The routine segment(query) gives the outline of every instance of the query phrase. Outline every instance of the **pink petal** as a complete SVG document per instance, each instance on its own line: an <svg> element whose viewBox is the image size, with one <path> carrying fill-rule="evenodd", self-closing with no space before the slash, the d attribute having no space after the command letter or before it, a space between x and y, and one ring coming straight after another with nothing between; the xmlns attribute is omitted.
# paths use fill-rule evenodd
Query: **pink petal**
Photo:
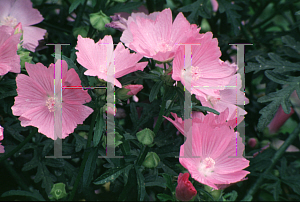
<svg viewBox="0 0 300 202"><path fill-rule="evenodd" d="M37 9L32 8L32 2L29 0L16 0L12 7L11 6L10 15L17 19L18 22L21 22L24 27L27 26L36 24L40 22L44 19L40 13Z"/></svg>
<svg viewBox="0 0 300 202"><path fill-rule="evenodd" d="M39 44L39 42L37 41L44 39L43 35L44 36L47 30L39 28L38 27L28 26L27 27L22 24L23 28L23 46L24 48L29 50L33 52L35 51L35 49Z"/></svg>

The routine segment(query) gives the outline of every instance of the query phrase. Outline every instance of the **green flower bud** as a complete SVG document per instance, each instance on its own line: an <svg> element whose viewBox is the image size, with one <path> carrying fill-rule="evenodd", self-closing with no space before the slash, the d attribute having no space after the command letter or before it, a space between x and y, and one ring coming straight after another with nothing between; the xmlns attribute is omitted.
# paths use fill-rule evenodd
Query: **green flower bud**
<svg viewBox="0 0 300 202"><path fill-rule="evenodd" d="M87 37L88 32L89 30L89 26L79 26L81 27L77 27L73 29L73 35L76 39L78 35L80 35L84 38Z"/></svg>
<svg viewBox="0 0 300 202"><path fill-rule="evenodd" d="M133 96L134 95L127 95L127 93L131 90L129 89L124 88L120 88L116 90L116 97L117 99L126 100Z"/></svg>
<svg viewBox="0 0 300 202"><path fill-rule="evenodd" d="M65 184L63 183L58 183L54 184L50 193L51 196L47 196L50 198L48 199L54 199L58 200L63 198L67 196L68 194L66 192L65 188Z"/></svg>
<svg viewBox="0 0 300 202"><path fill-rule="evenodd" d="M153 143L155 134L154 133L154 132L147 128L144 129L140 131L136 134L138 141L145 145L149 145Z"/></svg>
<svg viewBox="0 0 300 202"><path fill-rule="evenodd" d="M90 14L90 22L92 26L96 29L101 31L105 30L105 24L109 23L110 22L110 18L103 13L101 9L98 13L94 13Z"/></svg>
<svg viewBox="0 0 300 202"><path fill-rule="evenodd" d="M148 152L148 153L142 165L147 168L153 168L157 167L159 162L160 162L160 159L158 155L154 152Z"/></svg>
<svg viewBox="0 0 300 202"><path fill-rule="evenodd" d="M222 190L213 190L213 188L209 186L205 185L204 188L204 190L211 194L216 201L219 200L220 197L222 193Z"/></svg>

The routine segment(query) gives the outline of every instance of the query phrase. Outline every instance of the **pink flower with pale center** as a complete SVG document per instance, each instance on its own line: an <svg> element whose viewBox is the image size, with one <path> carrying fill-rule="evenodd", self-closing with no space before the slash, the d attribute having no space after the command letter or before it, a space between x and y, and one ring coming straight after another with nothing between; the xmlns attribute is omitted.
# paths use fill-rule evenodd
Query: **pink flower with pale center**
<svg viewBox="0 0 300 202"><path fill-rule="evenodd" d="M236 74L232 76L230 81L226 86L231 87L233 88L231 88L220 90L218 96L213 96L209 95L203 96L196 96L197 99L200 100L202 105L205 106L212 108L219 112L220 112L224 111L227 107L229 110L229 112L227 120L242 116L248 113L243 109L235 105L244 105L249 103L249 100L245 97L244 92L240 91L241 85L241 78L240 74Z"/></svg>
<svg viewBox="0 0 300 202"><path fill-rule="evenodd" d="M229 109L226 109L218 115L216 115L212 113L205 115L201 112L193 111L192 114L192 125L196 125L199 123L204 123L209 125L212 127L218 127L222 125L225 125L231 128L234 128L244 119L240 118L238 120L234 119L227 120L229 112ZM171 122L178 130L178 131L184 135L185 135L184 130L184 120L181 119L183 118L178 117L177 114L171 112L171 115L176 119L174 120L173 120L170 118L164 116L164 118Z"/></svg>
<svg viewBox="0 0 300 202"><path fill-rule="evenodd" d="M187 90L193 94L200 96L210 95L211 96L219 96L219 90L224 89L226 85L230 82L231 76L235 74L236 70L236 67L224 62L219 59L221 54L217 39L211 37L213 36L211 32L209 32L200 35L202 36L193 42L201 45L191 45L192 57L192 62L191 66L185 67L185 47L180 47L175 56L173 63L173 71L172 78L176 81L181 81L183 85L187 88ZM186 87L188 83L191 85L191 90Z"/></svg>
<svg viewBox="0 0 300 202"><path fill-rule="evenodd" d="M180 156L186 156L183 158L179 158L179 162L188 170L192 178L203 184L205 184L215 189L219 189L217 185L234 183L242 180L250 172L243 170L243 169L249 166L249 161L242 157L243 151L243 146L242 139L237 132L223 124L218 127L213 127L206 123L199 123L192 126L192 135L188 135L186 141L180 148ZM229 156L233 157L237 156L240 158L230 158ZM190 148L186 145L193 145Z"/></svg>
<svg viewBox="0 0 300 202"><path fill-rule="evenodd" d="M179 44L184 43L192 43L195 38L199 37L200 28L197 28L197 25L193 24L191 25L180 12L172 23L172 12L169 8L159 12L155 12L148 15L141 13L134 13L128 18L127 25L127 29L125 29L120 39L125 45L136 52L141 54L146 57L151 58L158 61L168 61L173 59L178 48L180 47Z"/></svg>
<svg viewBox="0 0 300 202"><path fill-rule="evenodd" d="M20 73L20 56L17 55L17 46L19 43L21 34L14 34L14 29L10 27L6 26L0 26L0 76L4 75L9 72Z"/></svg>
<svg viewBox="0 0 300 202"><path fill-rule="evenodd" d="M189 173L180 173L178 177L177 183L178 183L177 187L176 188L176 198L181 201L187 201L191 200L195 195L196 197L197 191L193 185L189 180Z"/></svg>
<svg viewBox="0 0 300 202"><path fill-rule="evenodd" d="M29 0L1 0L0 15L0 26L3 25L9 26L13 28L20 22L21 22L23 29L23 42L22 46L27 49L31 51L35 51L35 48L39 45L38 40L42 39L46 32L46 30L36 27L30 26L41 22L44 19L38 10L32 8L32 2Z"/></svg>
<svg viewBox="0 0 300 202"><path fill-rule="evenodd" d="M129 49L126 49L120 41L114 51L113 41L111 36L106 36L101 40L96 43L92 39L88 38L82 38L79 34L77 45L75 48L79 52L76 52L77 60L81 65L88 70L83 74L91 76L98 76L98 78L108 81L107 76L108 69L114 69L114 83L117 87L122 88L121 83L115 78L119 78L129 73L139 70L143 71L143 69L147 66L148 62L138 62L143 56L137 53L130 53Z"/></svg>
<svg viewBox="0 0 300 202"><path fill-rule="evenodd" d="M29 76L23 74L19 74L16 79L18 96L15 99L14 107L12 105L12 111L15 116L20 116L19 119L23 127L29 126L29 125L37 127L39 132L52 139L58 135L54 136L54 112L60 110L59 103L56 102L54 94L54 64L50 64L49 69L40 63L34 64L24 63ZM80 89L62 89L62 138L64 138L74 131L78 124L83 124L83 122L94 110L82 104L92 101L86 90ZM68 64L63 60L58 62L62 62L61 66L62 70L62 86L81 86L81 82L77 74L74 69L68 70Z"/></svg>
<svg viewBox="0 0 300 202"><path fill-rule="evenodd" d="M3 139L3 133L4 129L1 125L0 128L0 141L4 140ZM5 147L1 145L1 144L0 142L0 153L4 153L5 152L4 148Z"/></svg>
<svg viewBox="0 0 300 202"><path fill-rule="evenodd" d="M130 90L127 94L128 95L135 95L140 91L143 89L143 85L135 84L137 85L128 85L123 87Z"/></svg>

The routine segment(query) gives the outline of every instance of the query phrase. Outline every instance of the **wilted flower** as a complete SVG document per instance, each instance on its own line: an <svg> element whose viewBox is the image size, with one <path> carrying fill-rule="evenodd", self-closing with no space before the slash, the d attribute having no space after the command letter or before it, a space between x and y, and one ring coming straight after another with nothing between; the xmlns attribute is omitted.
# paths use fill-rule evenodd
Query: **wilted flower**
<svg viewBox="0 0 300 202"><path fill-rule="evenodd" d="M172 22L172 13L170 9L166 9L161 12L155 12L149 15L142 13L134 13L128 18L127 25L127 29L125 29L120 39L126 46L140 54L144 56L161 62L171 60L173 59L178 48L180 47L179 44L184 43L194 42L195 38L199 37L199 32L200 28L197 28L197 25L193 24L191 25L181 13L178 14L173 23Z"/></svg>
<svg viewBox="0 0 300 202"><path fill-rule="evenodd" d="M20 41L20 38L21 34L14 34L14 29L10 27L6 26L0 26L0 34L1 38L0 43L0 76L5 74L9 72L20 73L20 56L17 55L17 51L18 47L17 46Z"/></svg>
<svg viewBox="0 0 300 202"><path fill-rule="evenodd" d="M196 197L197 191L193 185L189 180L189 173L180 173L178 177L177 183L178 183L177 187L176 188L176 198L181 201L187 201L191 200L195 195Z"/></svg>
<svg viewBox="0 0 300 202"><path fill-rule="evenodd" d="M16 79L18 96L16 96L14 106L12 106L12 111L15 116L20 116L19 119L23 127L31 125L39 128L38 132L42 133L48 137L54 139L54 112L61 109L58 105L57 101L54 96L54 65L50 64L49 68L45 67L42 63L32 64L26 63L25 66L29 76L23 74L19 74ZM74 131L78 124L82 124L85 119L94 111L94 110L82 104L92 101L86 90L80 89L62 89L62 137L64 138ZM61 69L62 67L62 86L81 86L81 82L77 74L74 69L68 70L68 65L64 60L56 62L62 62Z"/></svg>
<svg viewBox="0 0 300 202"><path fill-rule="evenodd" d="M113 50L114 47L112 37L110 36L106 36L101 40L96 43L92 39L88 38L83 38L79 35L77 45L75 48L79 52L76 52L77 58L78 63L79 63L88 70L83 74L91 76L98 76L98 78L107 81L107 72L109 68L114 68L114 82L117 87L122 88L121 83L115 78L119 78L129 73L139 70L143 70L149 62L138 62L143 56L139 54L135 53L130 54L130 50L125 48L120 41L117 46L115 50ZM110 49L108 54L107 49Z"/></svg>
<svg viewBox="0 0 300 202"><path fill-rule="evenodd" d="M22 46L27 49L31 51L35 51L35 48L39 45L38 40L41 40L45 34L46 30L36 27L30 26L39 23L44 19L38 10L32 8L32 2L29 0L1 0L0 15L0 26L3 25L9 26L13 28L20 22L21 22L23 30L23 42Z"/></svg>
<svg viewBox="0 0 300 202"><path fill-rule="evenodd" d="M211 125L204 123L199 123L192 126L192 134L188 135L185 142L180 149L180 156L185 156L185 158L179 158L179 162L186 168L194 179L203 184L205 184L215 189L218 189L217 184L228 184L237 182L242 180L250 172L242 170L248 166L249 166L249 161L242 157L243 151L243 146L242 139L237 132L223 124L218 127L212 127ZM230 158L230 156L234 157L237 156L240 158ZM192 147L187 147L188 145L192 145Z"/></svg>

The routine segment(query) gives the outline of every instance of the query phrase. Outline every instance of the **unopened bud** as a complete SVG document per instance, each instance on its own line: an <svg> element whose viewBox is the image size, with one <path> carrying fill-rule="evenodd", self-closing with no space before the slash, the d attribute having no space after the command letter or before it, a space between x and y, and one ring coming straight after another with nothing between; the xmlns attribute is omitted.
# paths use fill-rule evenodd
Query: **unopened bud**
<svg viewBox="0 0 300 202"><path fill-rule="evenodd" d="M65 188L65 184L63 183L57 183L55 184L54 184L50 193L51 196L49 196L49 199L54 199L58 200L63 198L67 196L68 194L66 192Z"/></svg>
<svg viewBox="0 0 300 202"><path fill-rule="evenodd" d="M98 13L94 13L90 14L90 22L92 26L96 29L101 31L105 30L105 24L109 23L110 22L110 18L107 16L100 10Z"/></svg>
<svg viewBox="0 0 300 202"><path fill-rule="evenodd" d="M143 129L142 131L140 131L136 134L138 141L145 145L149 145L153 143L155 134L154 133L154 132L147 128Z"/></svg>
<svg viewBox="0 0 300 202"><path fill-rule="evenodd" d="M158 166L160 159L158 155L154 152L149 152L146 157L142 165L147 168L154 168Z"/></svg>

